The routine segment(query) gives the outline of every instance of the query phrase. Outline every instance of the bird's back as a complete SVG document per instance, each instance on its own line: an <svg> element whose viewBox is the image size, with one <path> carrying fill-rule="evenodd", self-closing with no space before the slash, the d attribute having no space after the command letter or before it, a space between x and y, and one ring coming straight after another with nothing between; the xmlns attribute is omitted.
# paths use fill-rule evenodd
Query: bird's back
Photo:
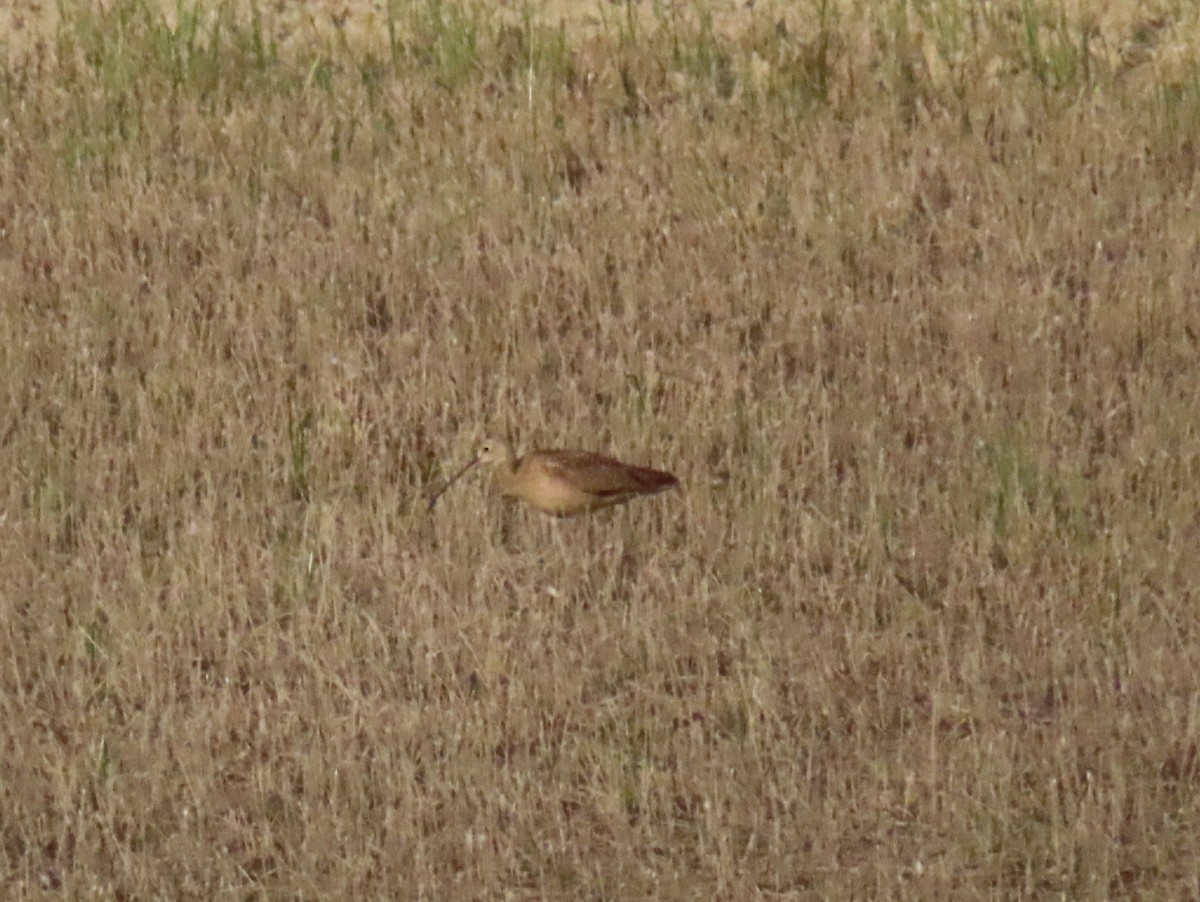
<svg viewBox="0 0 1200 902"><path fill-rule="evenodd" d="M536 507L560 514L578 513L620 503L638 495L658 493L678 484L678 480L672 474L650 468L630 465L594 452L556 450L533 452L518 460L513 482L525 491L512 491Z"/></svg>

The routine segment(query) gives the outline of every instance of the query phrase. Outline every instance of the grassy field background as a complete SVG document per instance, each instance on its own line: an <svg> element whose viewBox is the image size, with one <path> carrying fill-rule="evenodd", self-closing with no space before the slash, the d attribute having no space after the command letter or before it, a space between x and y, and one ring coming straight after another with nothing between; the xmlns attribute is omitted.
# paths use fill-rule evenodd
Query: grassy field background
<svg viewBox="0 0 1200 902"><path fill-rule="evenodd" d="M281 25L281 8L171 8L120 0L60 7L51 28L9 46L0 75L0 797L4 894L179 898L1193 898L1200 894L1200 367L1200 23L1190 4L823 3L748 10L732 30L695 7L605 6L579 30L557 14L419 2L312 15L307 32ZM551 521L502 502L480 478L456 487L429 516L423 498L489 432L532 446L586 447L675 471L684 490L579 521Z"/></svg>

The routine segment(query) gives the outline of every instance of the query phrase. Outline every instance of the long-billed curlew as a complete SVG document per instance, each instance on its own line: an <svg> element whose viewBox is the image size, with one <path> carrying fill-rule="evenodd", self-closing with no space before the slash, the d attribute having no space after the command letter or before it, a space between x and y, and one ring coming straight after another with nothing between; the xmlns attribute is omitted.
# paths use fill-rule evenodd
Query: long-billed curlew
<svg viewBox="0 0 1200 902"><path fill-rule="evenodd" d="M571 516L622 503L641 495L655 494L678 485L678 479L671 473L621 462L613 458L590 452L567 450L537 450L515 458L509 443L499 439L489 439L482 444L476 456L463 467L429 500L428 506L431 511L443 493L460 478L480 463L493 465L495 481L503 495L520 499L541 511L559 516Z"/></svg>

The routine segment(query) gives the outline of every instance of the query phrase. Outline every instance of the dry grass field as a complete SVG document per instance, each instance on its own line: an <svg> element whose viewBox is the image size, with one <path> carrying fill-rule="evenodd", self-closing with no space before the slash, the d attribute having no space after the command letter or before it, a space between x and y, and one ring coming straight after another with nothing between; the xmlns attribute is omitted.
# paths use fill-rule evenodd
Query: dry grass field
<svg viewBox="0 0 1200 902"><path fill-rule="evenodd" d="M746 11L736 30L679 4L601 5L587 29L560 18L418 0L312 17L303 40L280 23L285 5L176 7L119 0L61 5L52 29L0 57L0 878L4 897L461 899L1198 898L1200 867L1200 18L1190 3L811 3ZM425 497L491 433L528 447L585 447L676 472L683 489L580 519L554 520L498 498L478 474L426 511Z"/></svg>

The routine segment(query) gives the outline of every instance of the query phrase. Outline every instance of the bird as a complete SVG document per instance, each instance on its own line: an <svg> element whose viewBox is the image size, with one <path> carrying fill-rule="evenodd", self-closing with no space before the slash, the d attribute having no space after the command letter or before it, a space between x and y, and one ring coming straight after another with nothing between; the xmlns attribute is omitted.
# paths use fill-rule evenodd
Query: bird
<svg viewBox="0 0 1200 902"><path fill-rule="evenodd" d="M560 517L568 517L623 503L639 496L656 494L679 485L679 479L669 472L625 463L611 457L592 452L571 450L536 450L519 457L515 456L509 443L503 439L489 438L481 444L477 454L457 472L429 500L427 509L431 512L442 494L461 477L478 465L492 465L495 480L502 495L519 499L540 511Z"/></svg>

